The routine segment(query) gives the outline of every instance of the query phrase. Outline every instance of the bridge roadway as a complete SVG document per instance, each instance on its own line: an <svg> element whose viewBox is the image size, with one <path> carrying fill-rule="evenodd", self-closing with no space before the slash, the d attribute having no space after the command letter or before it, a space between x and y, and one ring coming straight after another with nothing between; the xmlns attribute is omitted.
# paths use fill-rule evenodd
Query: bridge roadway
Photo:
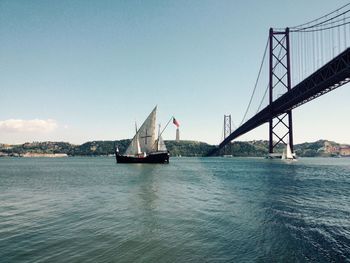
<svg viewBox="0 0 350 263"><path fill-rule="evenodd" d="M227 144L238 137L269 121L271 117L273 118L312 100L341 86L349 82L350 82L350 48L349 47L329 62L302 81L286 93L274 101L251 118L230 134L226 139L221 142L217 148L208 153L208 156L213 155Z"/></svg>

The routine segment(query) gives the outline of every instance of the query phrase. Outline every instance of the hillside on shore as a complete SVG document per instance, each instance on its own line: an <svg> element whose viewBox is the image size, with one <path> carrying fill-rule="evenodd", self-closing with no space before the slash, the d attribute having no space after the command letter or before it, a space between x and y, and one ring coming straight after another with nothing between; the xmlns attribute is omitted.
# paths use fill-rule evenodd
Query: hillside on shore
<svg viewBox="0 0 350 263"><path fill-rule="evenodd" d="M0 144L0 157L8 156L21 157L19 156L30 157L44 155L50 157L61 156L89 156L114 155L114 147L116 144L121 152L124 152L131 140L127 140L109 141L91 141L80 145L76 145L65 142L35 142L16 145ZM298 144L294 146L296 154L301 157L319 157L346 156L350 155L350 146L338 144L338 143L326 140L320 140L315 142ZM240 141L233 142L230 146L223 151L219 152L218 155L225 154L242 157L260 157L268 155L268 141L260 140L256 141L250 141L246 142ZM202 142L194 141L165 141L167 148L172 156L204 156L217 146ZM277 151L282 152L284 147L280 145Z"/></svg>

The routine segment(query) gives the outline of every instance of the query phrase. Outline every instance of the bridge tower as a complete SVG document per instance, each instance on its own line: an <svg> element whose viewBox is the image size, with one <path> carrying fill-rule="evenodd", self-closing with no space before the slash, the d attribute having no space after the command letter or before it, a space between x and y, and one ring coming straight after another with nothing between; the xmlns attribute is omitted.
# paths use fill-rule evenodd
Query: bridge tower
<svg viewBox="0 0 350 263"><path fill-rule="evenodd" d="M269 35L269 102L271 113L271 117L269 121L269 154L273 153L278 144L282 143L286 145L289 142L292 152L294 152L293 147L292 110L290 110L285 113L278 116L274 117L272 105L275 99L276 99L285 93L291 90L291 74L290 55L290 51L289 28L287 28L283 31L270 28Z"/></svg>
<svg viewBox="0 0 350 263"><path fill-rule="evenodd" d="M232 132L231 119L231 115L224 115L224 139L226 139ZM224 148L224 154L231 154L231 142L229 142Z"/></svg>

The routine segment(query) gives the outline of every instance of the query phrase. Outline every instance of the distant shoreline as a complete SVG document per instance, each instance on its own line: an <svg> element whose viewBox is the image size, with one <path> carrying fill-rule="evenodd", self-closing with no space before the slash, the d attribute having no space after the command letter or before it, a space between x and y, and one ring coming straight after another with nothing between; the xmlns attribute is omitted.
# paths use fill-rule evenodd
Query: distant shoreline
<svg viewBox="0 0 350 263"><path fill-rule="evenodd" d="M4 144L0 144L0 157L36 157L59 158L74 156L114 156L114 149L116 145L119 148L120 152L124 152L129 144L131 140L121 140L117 141L95 141L87 142L81 145L75 145L65 142L35 142L16 145ZM326 140L319 140L314 142L298 144L294 145L294 150L298 157L346 157L350 156L350 145L342 144ZM268 153L268 141L264 140L256 140L252 141L234 141L231 145L223 151L218 153L217 156L226 155L237 157L265 157ZM217 146L208 144L203 142L193 141L165 141L167 148L172 156L195 157L205 156ZM282 152L285 146L281 144L277 147L275 152Z"/></svg>
<svg viewBox="0 0 350 263"><path fill-rule="evenodd" d="M31 153L29 152L24 154L20 157L29 158L34 157L38 157L55 158L62 158L67 157L69 156L65 153L56 153L52 154L42 153Z"/></svg>
<svg viewBox="0 0 350 263"><path fill-rule="evenodd" d="M116 158L112 155L81 155L67 156L69 155L62 156L56 155L44 154L42 155L22 156L6 156L0 155L0 159L15 158L13 159L21 158L19 159L24 158L28 159L33 158L33 159L40 158L56 159L75 158L83 157L86 158L96 158L103 157ZM229 159L240 158L265 159L265 157L263 156L233 156L229 158L222 156L205 157L203 156L170 156L173 158L220 158ZM350 160L350 155L346 155L348 156L313 156L309 157L301 156L303 157L298 156L298 158L339 158L339 159L343 158L347 159L348 157Z"/></svg>

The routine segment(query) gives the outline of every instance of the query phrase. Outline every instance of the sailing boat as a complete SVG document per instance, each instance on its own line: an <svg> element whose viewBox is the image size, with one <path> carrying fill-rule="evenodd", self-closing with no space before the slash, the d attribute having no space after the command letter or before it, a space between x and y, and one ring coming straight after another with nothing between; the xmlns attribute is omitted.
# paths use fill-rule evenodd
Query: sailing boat
<svg viewBox="0 0 350 263"><path fill-rule="evenodd" d="M294 160L296 159L296 155L293 153L292 152L290 146L289 142L288 144L287 142L286 149L283 151L281 159L284 160Z"/></svg>
<svg viewBox="0 0 350 263"><path fill-rule="evenodd" d="M138 130L136 126L136 133L132 140L130 144L123 155L120 154L117 147L115 150L116 159L117 163L169 163L169 153L161 136L160 132L158 130L158 136L156 136L156 116L157 106L156 106L139 129Z"/></svg>

